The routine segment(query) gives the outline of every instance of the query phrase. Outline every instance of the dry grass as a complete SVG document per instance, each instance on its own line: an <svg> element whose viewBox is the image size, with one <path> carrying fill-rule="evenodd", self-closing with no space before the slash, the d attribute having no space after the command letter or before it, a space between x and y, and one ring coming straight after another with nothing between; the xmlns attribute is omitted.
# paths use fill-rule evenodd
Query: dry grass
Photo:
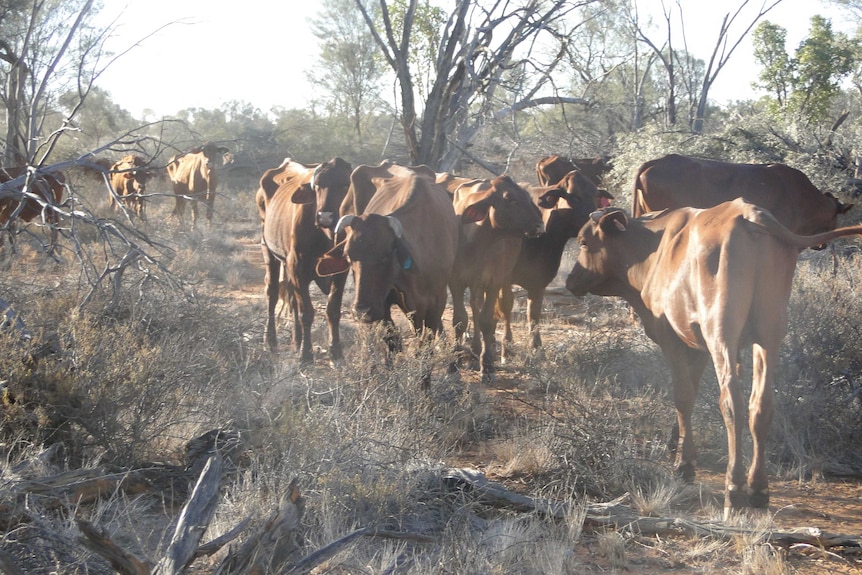
<svg viewBox="0 0 862 575"><path fill-rule="evenodd" d="M242 517L267 517L291 479L298 476L307 504L303 525L304 550L312 551L359 527L374 526L437 536L436 546L367 539L344 548L327 564L333 572L474 573L541 573L656 572L686 567L717 573L786 573L789 568L781 553L752 539L729 544L703 539L646 540L584 529L585 505L574 505L563 521L487 508L441 484L440 471L449 465L478 465L521 493L579 502L631 493L633 506L643 515L694 513L707 518L721 514L709 498L671 477L666 442L674 416L666 388L669 373L656 348L629 319L626 306L599 298L551 300L541 356L530 356L519 343L492 389L480 384L476 373L446 374L454 355L448 338L430 349L409 336L387 366L379 331L356 327L346 310L343 325L346 361L334 368L328 365L320 294L314 334L317 359L313 366L300 368L289 345L285 324L282 353L271 357L263 348L262 271L255 242L256 216L248 192L225 197L220 213L233 218L209 232L179 234L171 224L157 221L171 206L153 206L146 231L173 247L166 267L183 280L184 292L130 273L118 303L106 287L79 311L80 299L90 289L73 263L53 264L23 244L0 279L0 296L18 310L35 336L26 343L7 333L0 338L0 380L4 381L3 425L4 479L18 463L35 460L44 445L60 440L67 446L65 459L28 467L31 477L98 462L130 467L147 461L183 465L183 444L201 432L229 424L240 430L248 450L241 470L228 485L206 539L228 532ZM859 436L859 399L846 401L862 368L858 266L851 263L837 277L801 266L791 307L791 324L781 374L776 399L780 407L770 456L772 464L798 476L856 462L852 439ZM130 501L116 495L88 513L92 520L109 528L128 550L153 558L163 550L176 509L149 494ZM723 467L724 433L713 382L706 380L695 413L701 464L714 470ZM55 558L31 572L100 572L93 559L80 556L75 571ZM73 542L75 530L69 511L41 519ZM21 360L46 344L57 352L33 365ZM431 368L431 392L420 393L421 376Z"/></svg>

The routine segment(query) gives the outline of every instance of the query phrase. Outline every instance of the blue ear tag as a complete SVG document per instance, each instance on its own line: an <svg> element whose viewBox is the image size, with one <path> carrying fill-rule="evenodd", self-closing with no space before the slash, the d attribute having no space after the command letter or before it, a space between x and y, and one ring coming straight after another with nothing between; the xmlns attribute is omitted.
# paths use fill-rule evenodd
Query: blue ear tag
<svg viewBox="0 0 862 575"><path fill-rule="evenodd" d="M406 260L404 261L403 266L402 266L404 270L408 270L411 269L413 263L412 259L408 256Z"/></svg>

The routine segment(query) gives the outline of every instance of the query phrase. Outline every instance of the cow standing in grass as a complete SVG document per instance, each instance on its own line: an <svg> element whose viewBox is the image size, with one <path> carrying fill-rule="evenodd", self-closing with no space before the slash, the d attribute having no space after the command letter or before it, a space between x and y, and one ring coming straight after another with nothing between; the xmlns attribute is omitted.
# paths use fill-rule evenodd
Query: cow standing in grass
<svg viewBox="0 0 862 575"><path fill-rule="evenodd" d="M287 159L279 167L268 170L261 178L256 200L262 223L261 239L263 256L266 267L265 286L268 302L266 342L270 350L277 351L276 320L275 311L280 294L280 279L282 275L286 298L294 323L293 342L303 364L313 362L311 334L314 310L310 295L310 286L313 281L328 296L326 312L329 335L329 354L332 361L343 359L339 331L340 317L345 277L320 277L315 270L316 262L333 244L333 228L337 220L338 209L347 194L351 165L338 157L327 162L308 165Z"/></svg>
<svg viewBox="0 0 862 575"><path fill-rule="evenodd" d="M173 215L184 227L185 209L186 201L191 201L192 223L192 228L196 228L200 203L204 203L206 212L207 226L211 225L214 208L215 197L218 184L217 168L223 163L225 155L229 152L228 148L207 143L199 147L182 154L172 157L166 169L174 191L176 203Z"/></svg>
<svg viewBox="0 0 862 575"><path fill-rule="evenodd" d="M811 236L798 236L780 224L771 213L739 198L708 209L681 208L630 220L621 209L612 208L596 212L579 233L579 256L565 284L574 295L622 296L640 317L647 335L660 346L671 367L673 396L680 433L675 468L685 480L694 480L696 456L691 417L700 380L708 360L712 360L720 388L720 408L727 428L728 460L725 483L725 515L740 506L767 507L770 498L765 463L766 443L773 411L773 384L778 367L779 349L787 329L787 310L799 251L844 235L862 234L862 226L847 227ZM746 478L742 453L745 404L740 383L740 352L744 346L752 346L753 378L748 405L749 428L753 439L753 454Z"/></svg>
<svg viewBox="0 0 862 575"><path fill-rule="evenodd" d="M453 309L453 323L457 344L461 344L468 325L468 316L464 302L464 293L469 289L473 326L472 355L480 360L480 370L484 381L492 381L496 370L496 346L497 304L502 289L510 289L513 269L517 260L523 239L541 234L544 230L542 215L528 193L508 176L501 176L490 180L477 180L461 185L455 190L453 202L455 212L462 219L457 256L450 286Z"/></svg>

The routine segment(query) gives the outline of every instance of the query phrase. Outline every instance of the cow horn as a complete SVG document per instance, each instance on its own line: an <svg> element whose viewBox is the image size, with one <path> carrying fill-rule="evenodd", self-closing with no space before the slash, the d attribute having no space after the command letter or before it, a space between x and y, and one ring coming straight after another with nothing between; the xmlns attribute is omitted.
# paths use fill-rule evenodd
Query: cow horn
<svg viewBox="0 0 862 575"><path fill-rule="evenodd" d="M310 182L310 185L313 191L315 188L315 181L318 174L318 170L319 170L321 166L319 165L313 170Z"/></svg>
<svg viewBox="0 0 862 575"><path fill-rule="evenodd" d="M403 234L403 227L400 221L394 217L390 216L387 216L388 223L395 234L397 238L401 238Z"/></svg>
<svg viewBox="0 0 862 575"><path fill-rule="evenodd" d="M333 235L336 236L344 229L350 226L353 220L356 216L351 214L347 214L349 215L342 216L338 221L334 230Z"/></svg>

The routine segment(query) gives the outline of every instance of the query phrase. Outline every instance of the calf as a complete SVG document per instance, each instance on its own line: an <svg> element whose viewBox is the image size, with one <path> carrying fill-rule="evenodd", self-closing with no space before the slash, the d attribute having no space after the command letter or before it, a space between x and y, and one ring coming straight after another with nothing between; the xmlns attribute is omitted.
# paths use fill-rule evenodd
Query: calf
<svg viewBox="0 0 862 575"><path fill-rule="evenodd" d="M207 224L211 225L216 191L218 183L217 168L222 164L225 155L229 152L228 148L207 143L185 153L172 157L166 168L173 187L176 203L173 215L184 226L185 202L191 200L192 218L192 228L195 228L198 218L199 204L202 200L206 207L206 214Z"/></svg>
<svg viewBox="0 0 862 575"><path fill-rule="evenodd" d="M523 238L537 236L544 231L541 213L528 193L508 176L501 176L489 181L479 180L462 185L455 190L453 203L455 211L462 219L458 250L450 286L456 342L460 345L466 330L468 318L463 294L469 287L473 326L471 349L474 356L481 359L481 373L484 381L493 381L495 371L496 345L495 331L497 323L496 310L499 294L503 288L510 288L512 281L512 271L517 260Z"/></svg>
<svg viewBox="0 0 862 575"><path fill-rule="evenodd" d="M324 163L307 165L287 159L279 167L268 170L261 178L256 200L262 223L261 239L263 256L266 267L265 286L268 299L266 342L270 350L277 351L275 308L279 299L281 271L288 306L292 313L294 324L293 342L302 363L310 363L313 359L311 332L314 314L309 288L313 281L328 297L326 312L329 335L329 354L332 361L339 361L342 357L339 329L345 275L333 278L318 275L315 270L317 259L333 246L335 216L347 192L351 165L338 157Z"/></svg>
<svg viewBox="0 0 862 575"><path fill-rule="evenodd" d="M519 285L527 291L527 312L531 349L537 349L542 345L539 325L541 320L543 300L546 288L557 275L565 247L570 239L576 237L579 231L594 210L607 206L614 198L604 190L599 190L591 181L578 171L571 171L554 186L532 186L526 187L534 202L541 211L544 224L544 233L538 236L524 239L512 271L512 285ZM505 342L511 342L513 338L511 327L511 314L514 302L514 296L511 285L504 287L500 294L499 309L505 325Z"/></svg>
<svg viewBox="0 0 862 575"><path fill-rule="evenodd" d="M773 411L773 382L777 367L780 345L787 329L787 310L797 258L802 249L846 235L862 233L862 226L847 227L811 236L799 236L786 229L768 211L739 199L707 209L682 208L639 219L630 219L618 208L595 212L579 234L580 253L565 286L578 297L590 293L605 296L619 296L626 300L640 317L647 335L660 346L671 367L673 395L680 433L675 468L687 481L694 479L696 454L691 418L698 386L707 362L711 357L720 388L719 402L727 430L728 456L725 484L725 515L741 506L766 507L770 499L765 464L766 442ZM753 439L753 455L746 479L741 448L744 406L738 365L742 346L753 346L753 380L749 403L749 426Z"/></svg>
<svg viewBox="0 0 862 575"><path fill-rule="evenodd" d="M120 202L126 205L142 221L146 221L144 205L147 184L154 175L152 171L146 168L147 163L145 159L135 154L131 154L124 157L110 166L110 178L111 188L109 198L110 205L116 209L120 209Z"/></svg>

